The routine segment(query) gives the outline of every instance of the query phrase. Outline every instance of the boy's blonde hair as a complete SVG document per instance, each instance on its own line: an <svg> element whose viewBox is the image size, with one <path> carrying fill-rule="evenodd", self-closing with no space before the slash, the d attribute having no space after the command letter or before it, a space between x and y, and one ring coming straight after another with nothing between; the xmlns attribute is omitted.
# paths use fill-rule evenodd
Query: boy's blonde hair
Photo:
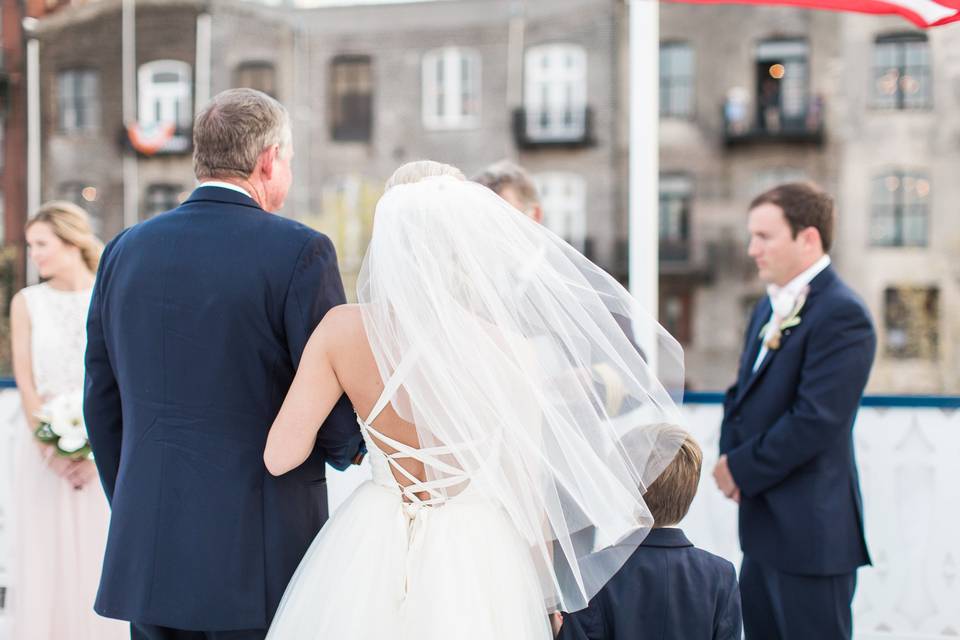
<svg viewBox="0 0 960 640"><path fill-rule="evenodd" d="M643 497L654 518L656 528L674 525L680 522L688 511L696 493L701 473L702 461L702 451L694 439L677 425L664 425L662 435L682 438L682 443L674 458L666 468L648 488Z"/></svg>

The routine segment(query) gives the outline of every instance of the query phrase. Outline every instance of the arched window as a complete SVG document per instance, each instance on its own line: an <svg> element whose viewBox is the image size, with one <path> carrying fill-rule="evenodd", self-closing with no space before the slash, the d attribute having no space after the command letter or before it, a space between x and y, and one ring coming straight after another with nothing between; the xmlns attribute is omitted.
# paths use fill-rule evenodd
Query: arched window
<svg viewBox="0 0 960 640"><path fill-rule="evenodd" d="M143 127L170 123L174 124L178 132L189 130L192 119L192 99L191 68L188 63L172 60L158 60L141 65L138 73L139 95L139 107L138 120Z"/></svg>

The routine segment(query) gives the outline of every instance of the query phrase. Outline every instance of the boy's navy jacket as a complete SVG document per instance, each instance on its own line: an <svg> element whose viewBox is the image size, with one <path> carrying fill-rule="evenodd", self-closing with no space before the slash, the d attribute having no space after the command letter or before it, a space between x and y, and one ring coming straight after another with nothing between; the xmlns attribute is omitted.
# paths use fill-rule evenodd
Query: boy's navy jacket
<svg viewBox="0 0 960 640"><path fill-rule="evenodd" d="M676 528L663 528L652 530L619 571L591 601L587 609L566 615L558 640L740 640L742 623L739 591L734 567L729 561L694 547L681 530Z"/></svg>

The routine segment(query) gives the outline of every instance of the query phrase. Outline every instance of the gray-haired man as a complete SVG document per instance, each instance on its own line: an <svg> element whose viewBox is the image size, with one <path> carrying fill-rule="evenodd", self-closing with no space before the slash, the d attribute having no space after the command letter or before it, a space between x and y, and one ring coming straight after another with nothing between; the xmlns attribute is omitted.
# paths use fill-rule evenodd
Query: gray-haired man
<svg viewBox="0 0 960 640"><path fill-rule="evenodd" d="M104 616L131 621L134 640L262 640L289 579L327 516L325 462L344 468L358 455L362 442L350 405L343 398L320 430L312 456L296 470L274 479L261 461L267 434L292 380L308 337L329 308L346 301L330 239L294 221L272 214L282 206L291 182L291 136L287 111L272 98L247 88L217 94L196 118L194 129L194 165L200 185L182 206L122 232L104 251L89 313L84 413L101 478L113 510L96 611Z"/></svg>
<svg viewBox="0 0 960 640"><path fill-rule="evenodd" d="M536 222L543 222L543 212L536 186L526 170L520 166L508 160L503 160L490 165L474 178L473 181L488 187L510 204Z"/></svg>

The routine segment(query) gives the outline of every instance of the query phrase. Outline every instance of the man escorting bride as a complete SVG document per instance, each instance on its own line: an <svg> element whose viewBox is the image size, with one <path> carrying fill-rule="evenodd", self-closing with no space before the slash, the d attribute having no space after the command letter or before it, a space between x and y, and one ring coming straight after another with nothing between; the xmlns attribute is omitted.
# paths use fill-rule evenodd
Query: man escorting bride
<svg viewBox="0 0 960 640"><path fill-rule="evenodd" d="M203 166L232 169L233 185L247 187L254 200L222 186L201 186L183 206L127 232L107 248L91 311L87 419L96 453L109 461L101 471L115 508L98 611L134 621L143 638L261 638L271 617L270 639L540 639L552 636L547 613L581 609L634 551L654 522L641 496L677 451L683 439L661 425L678 422L677 406L622 326L657 340L660 378L682 381L680 348L613 279L539 224L525 218L492 192L433 162L408 166L398 173L377 207L373 235L358 285L358 304L337 306L343 299L328 240L311 240L300 226L265 213L278 207L278 174L289 186L289 140L266 126L253 135L243 128L252 109L234 106L241 98L263 112L286 114L271 98L249 91L220 94L198 117L195 138L198 177ZM323 518L302 515L317 508L299 486L321 474L324 452L337 451L347 461L358 447L343 415L345 395L358 412L357 423L369 454L374 478L359 487L302 554ZM233 144L247 146L249 163L215 162ZM303 556L274 617L278 584ZM318 278L303 277L316 261L327 267ZM203 137L210 119L217 122L221 136ZM283 256L297 237L302 251L289 260ZM278 238L271 248L255 236Z"/></svg>

